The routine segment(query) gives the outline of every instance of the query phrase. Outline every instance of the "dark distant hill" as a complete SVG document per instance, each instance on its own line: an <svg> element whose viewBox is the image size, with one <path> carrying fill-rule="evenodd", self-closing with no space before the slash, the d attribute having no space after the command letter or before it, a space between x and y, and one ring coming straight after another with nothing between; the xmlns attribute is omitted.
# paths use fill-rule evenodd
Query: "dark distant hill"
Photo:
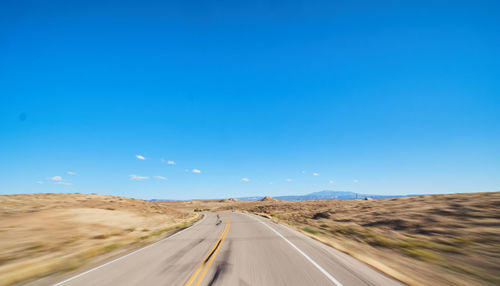
<svg viewBox="0 0 500 286"><path fill-rule="evenodd" d="M369 198L376 199L381 199L401 197L406 197L402 195L380 195L362 194L358 194L353 192L339 191L330 191L326 190L324 191L316 192L304 195L275 196L273 198L280 200L291 201L314 200L348 200ZM265 197L261 196L256 196L254 197L246 197L238 198L239 200L252 201L256 201L261 200ZM412 195L405 195L408 196L414 196Z"/></svg>

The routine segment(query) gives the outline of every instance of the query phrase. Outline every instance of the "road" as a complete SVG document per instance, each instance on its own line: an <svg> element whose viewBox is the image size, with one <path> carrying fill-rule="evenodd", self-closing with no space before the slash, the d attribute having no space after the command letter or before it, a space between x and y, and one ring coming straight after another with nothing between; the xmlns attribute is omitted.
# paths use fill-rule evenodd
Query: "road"
<svg viewBox="0 0 500 286"><path fill-rule="evenodd" d="M403 284L392 279L347 255L286 227L272 222L264 218L248 214L225 212L223 213L207 213L202 220L190 227L172 236L146 247L70 277L54 285L223 285L345 285L380 285L389 286Z"/></svg>

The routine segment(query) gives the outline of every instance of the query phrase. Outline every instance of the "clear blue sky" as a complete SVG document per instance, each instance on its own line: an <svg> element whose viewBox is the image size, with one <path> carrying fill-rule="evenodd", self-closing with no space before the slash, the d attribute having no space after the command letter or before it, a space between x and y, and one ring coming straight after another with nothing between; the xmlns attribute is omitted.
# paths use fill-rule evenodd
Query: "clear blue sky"
<svg viewBox="0 0 500 286"><path fill-rule="evenodd" d="M0 6L0 194L52 192L93 192L144 198L186 199L268 195L301 194L328 189L374 194L441 193L500 190L500 5L498 1L180 1L1 1Z"/></svg>

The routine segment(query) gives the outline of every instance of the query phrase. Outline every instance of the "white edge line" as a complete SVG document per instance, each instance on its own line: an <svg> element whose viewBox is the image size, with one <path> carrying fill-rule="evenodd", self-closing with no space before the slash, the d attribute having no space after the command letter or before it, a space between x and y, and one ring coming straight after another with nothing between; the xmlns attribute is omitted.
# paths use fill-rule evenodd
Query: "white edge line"
<svg viewBox="0 0 500 286"><path fill-rule="evenodd" d="M244 213L242 214L244 214L251 217L264 225L275 233L279 236L296 250L301 254L311 263L319 270L332 282L337 286L344 286L337 280L318 264L306 254L295 245L283 236L283 235L273 228L259 219L248 214Z"/></svg>
<svg viewBox="0 0 500 286"><path fill-rule="evenodd" d="M136 253L146 249L156 244L176 236L177 235L185 231L186 230L191 228L200 223L206 218L206 214L203 214L203 218L192 225L191 226L176 233L151 244L120 257L110 261L106 263L91 269L62 281L52 285L55 286L61 285L74 279L78 278L95 270L99 269L108 265L115 262L125 258Z"/></svg>

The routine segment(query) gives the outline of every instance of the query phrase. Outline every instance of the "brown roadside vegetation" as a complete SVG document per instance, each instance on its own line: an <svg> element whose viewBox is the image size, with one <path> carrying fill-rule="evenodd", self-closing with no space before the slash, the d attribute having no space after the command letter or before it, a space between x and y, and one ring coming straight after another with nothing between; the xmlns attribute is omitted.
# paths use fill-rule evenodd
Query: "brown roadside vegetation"
<svg viewBox="0 0 500 286"><path fill-rule="evenodd" d="M234 200L152 202L114 196L69 194L0 195L0 286L52 274L73 270L87 264L100 262L95 258L103 258L144 245L160 238L171 230L181 228L196 220L200 212L229 210L255 213L287 225L353 256L410 285L500 285L500 192L488 193L438 195L379 200L325 201L286 202L269 198L263 201L249 202Z"/></svg>
<svg viewBox="0 0 500 286"><path fill-rule="evenodd" d="M309 201L291 202L272 200L253 202L232 202L221 206L219 210L245 211L261 215L290 226L351 255L410 285L500 285L500 191L490 193L478 193L424 196L378 200L324 201Z"/></svg>
<svg viewBox="0 0 500 286"><path fill-rule="evenodd" d="M114 196L75 194L24 194L22 195L0 195L0 285L7 285L52 274L73 270L93 261L98 257L119 253L151 242L160 238L167 232L184 227L197 219L200 215L189 211L190 202L175 203L153 202Z"/></svg>

